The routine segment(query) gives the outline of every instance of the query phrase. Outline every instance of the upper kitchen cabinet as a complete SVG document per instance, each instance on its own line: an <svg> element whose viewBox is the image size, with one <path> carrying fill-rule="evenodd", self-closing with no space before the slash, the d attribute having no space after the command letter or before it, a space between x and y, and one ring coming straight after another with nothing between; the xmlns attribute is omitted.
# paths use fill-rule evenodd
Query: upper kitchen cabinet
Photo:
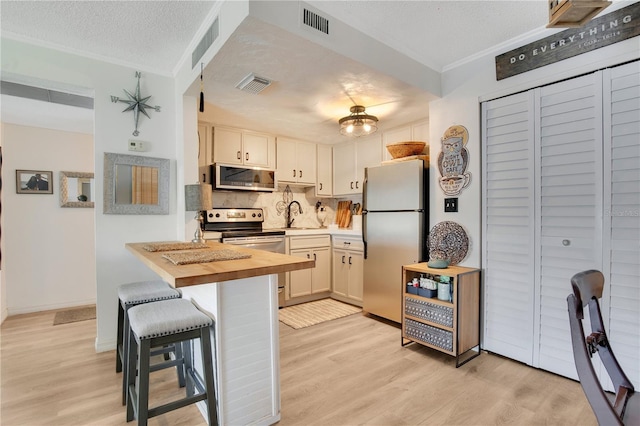
<svg viewBox="0 0 640 426"><path fill-rule="evenodd" d="M357 194L361 194L364 180L364 170L368 167L372 167L380 165L382 157L381 152L381 140L380 136L376 135L368 138L361 138L357 140L334 145L333 152L333 161L334 169L333 180L334 196Z"/></svg>
<svg viewBox="0 0 640 426"><path fill-rule="evenodd" d="M277 167L276 171L278 181L284 183L312 186L316 185L316 144L282 137L277 137Z"/></svg>
<svg viewBox="0 0 640 426"><path fill-rule="evenodd" d="M331 145L317 144L317 175L315 191L317 197L331 197L333 194L333 162L332 147Z"/></svg>
<svg viewBox="0 0 640 426"><path fill-rule="evenodd" d="M210 174L210 170L209 166L212 162L211 150L212 146L211 140L212 136L212 129L211 124L199 122L198 125L198 152L199 182L206 183L210 182L209 176Z"/></svg>
<svg viewBox="0 0 640 426"><path fill-rule="evenodd" d="M215 126L213 132L213 159L214 163L221 163L225 164L275 168L276 158L276 152L275 137L271 135L250 131L232 128Z"/></svg>
<svg viewBox="0 0 640 426"><path fill-rule="evenodd" d="M389 153L386 148L387 145L399 142L412 141L419 141L427 143L427 154L429 144L428 140L429 134L429 121L422 121L383 132L383 161L394 159Z"/></svg>

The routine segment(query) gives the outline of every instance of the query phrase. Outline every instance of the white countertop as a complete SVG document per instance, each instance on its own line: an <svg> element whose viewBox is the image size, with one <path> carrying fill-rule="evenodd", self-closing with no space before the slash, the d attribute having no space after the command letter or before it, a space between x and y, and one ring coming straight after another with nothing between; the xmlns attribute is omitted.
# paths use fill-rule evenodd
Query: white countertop
<svg viewBox="0 0 640 426"><path fill-rule="evenodd" d="M265 230L278 230L285 231L285 236L308 235L322 235L326 234L333 235L362 237L362 230L356 230L349 228L331 228L327 227L317 228L297 228L293 227L291 228L265 228ZM221 233L212 231L204 231L204 238L207 240L219 240L221 237Z"/></svg>
<svg viewBox="0 0 640 426"><path fill-rule="evenodd" d="M345 229L337 228L330 228L326 227L320 228L297 228L293 227L291 228L276 228L270 230L281 230L285 231L285 236L306 235L324 235L322 234L338 235L361 236L363 231L359 230L354 230L350 228Z"/></svg>

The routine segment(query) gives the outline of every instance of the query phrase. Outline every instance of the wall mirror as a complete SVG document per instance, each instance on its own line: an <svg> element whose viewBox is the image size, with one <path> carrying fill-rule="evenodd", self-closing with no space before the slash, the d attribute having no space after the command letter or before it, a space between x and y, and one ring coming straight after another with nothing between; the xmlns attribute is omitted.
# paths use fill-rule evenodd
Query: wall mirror
<svg viewBox="0 0 640 426"><path fill-rule="evenodd" d="M84 208L93 208L95 196L94 173L76 172L61 171L59 180L60 188L60 201L61 207Z"/></svg>
<svg viewBox="0 0 640 426"><path fill-rule="evenodd" d="M105 153L104 160L104 214L127 214L136 215L169 214L170 164L170 160L166 159L111 153Z"/></svg>

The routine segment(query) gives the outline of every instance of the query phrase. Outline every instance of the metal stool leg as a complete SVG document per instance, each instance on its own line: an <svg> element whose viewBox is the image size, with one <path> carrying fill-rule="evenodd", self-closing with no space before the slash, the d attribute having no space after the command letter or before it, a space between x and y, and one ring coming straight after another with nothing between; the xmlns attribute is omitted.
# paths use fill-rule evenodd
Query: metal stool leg
<svg viewBox="0 0 640 426"><path fill-rule="evenodd" d="M213 373L213 364L212 349L210 337L210 327L201 328L200 338L204 377L207 406L208 420L209 426L218 425L217 401Z"/></svg>
<svg viewBox="0 0 640 426"><path fill-rule="evenodd" d="M137 407L136 402L137 398L135 386L136 386L136 374L137 368L136 361L138 349L133 332L129 331L128 340L132 349L128 352L127 367L125 373L127 380L126 393L127 397L126 402L126 420L128 422L134 419L136 414L135 412Z"/></svg>
<svg viewBox="0 0 640 426"><path fill-rule="evenodd" d="M122 372L123 368L123 356L124 356L122 343L123 341L123 327L124 311L119 300L118 303L118 307L117 330L117 341L116 354L116 373Z"/></svg>
<svg viewBox="0 0 640 426"><path fill-rule="evenodd" d="M138 426L146 426L148 421L149 401L148 402L149 397L150 355L150 340L142 340L139 345L138 365L139 365L137 400L138 414Z"/></svg>

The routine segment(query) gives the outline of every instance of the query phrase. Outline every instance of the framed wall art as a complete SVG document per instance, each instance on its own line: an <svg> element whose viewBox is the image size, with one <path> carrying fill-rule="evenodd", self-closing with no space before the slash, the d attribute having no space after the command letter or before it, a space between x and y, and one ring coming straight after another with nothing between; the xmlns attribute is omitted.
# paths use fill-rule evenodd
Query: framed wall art
<svg viewBox="0 0 640 426"><path fill-rule="evenodd" d="M19 194L53 194L53 186L52 171L16 170L16 192Z"/></svg>

